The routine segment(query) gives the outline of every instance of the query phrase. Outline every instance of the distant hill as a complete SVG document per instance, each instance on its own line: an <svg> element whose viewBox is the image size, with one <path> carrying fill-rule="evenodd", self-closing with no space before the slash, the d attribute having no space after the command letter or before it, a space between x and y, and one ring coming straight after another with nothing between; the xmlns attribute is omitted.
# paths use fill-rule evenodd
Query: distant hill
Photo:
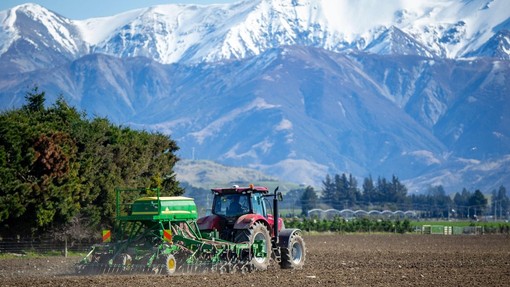
<svg viewBox="0 0 510 287"><path fill-rule="evenodd" d="M257 170L242 167L226 166L212 161L202 160L188 160L184 159L179 161L176 165L174 169L177 179L181 182L185 182L193 186L208 189L216 187L229 187L234 185L247 186L250 184L265 186L272 190L279 185L279 190L285 193L289 190L299 188L298 184L281 181L276 177L267 175Z"/></svg>

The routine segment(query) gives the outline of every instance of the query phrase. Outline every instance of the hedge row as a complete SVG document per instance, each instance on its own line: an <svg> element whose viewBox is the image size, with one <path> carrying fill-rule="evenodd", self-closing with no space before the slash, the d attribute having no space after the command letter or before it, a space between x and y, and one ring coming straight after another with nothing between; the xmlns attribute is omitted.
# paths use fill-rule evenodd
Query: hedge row
<svg viewBox="0 0 510 287"><path fill-rule="evenodd" d="M340 217L336 217L332 219L304 218L299 218L285 219L285 228L297 228L309 232L309 231L324 232L330 231L331 232L383 232L404 233L412 231L412 227L410 222L408 219L400 220L391 220L373 219L363 218L346 220L346 219Z"/></svg>

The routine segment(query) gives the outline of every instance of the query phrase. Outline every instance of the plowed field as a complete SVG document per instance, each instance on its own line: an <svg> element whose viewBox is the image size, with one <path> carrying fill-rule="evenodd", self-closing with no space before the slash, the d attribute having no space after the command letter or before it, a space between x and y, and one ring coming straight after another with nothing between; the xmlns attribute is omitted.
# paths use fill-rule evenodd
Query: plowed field
<svg viewBox="0 0 510 287"><path fill-rule="evenodd" d="M64 258L60 257L34 258L0 259L0 286L29 286L33 287L54 286L90 287L95 286L259 286L489 286L510 286L510 237L502 235L461 236L422 235L323 235L305 236L307 255L304 270L281 270L273 264L268 271L245 274L220 274L214 273L170 276L156 275L115 275L81 276L73 275L73 264L80 258Z"/></svg>

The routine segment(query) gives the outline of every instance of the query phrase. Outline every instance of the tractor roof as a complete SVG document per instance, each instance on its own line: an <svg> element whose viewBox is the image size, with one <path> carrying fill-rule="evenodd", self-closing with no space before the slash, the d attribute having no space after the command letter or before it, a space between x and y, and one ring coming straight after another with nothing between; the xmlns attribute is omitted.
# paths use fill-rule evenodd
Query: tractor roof
<svg viewBox="0 0 510 287"><path fill-rule="evenodd" d="M236 185L233 186L228 188L215 188L211 189L214 193L219 194L225 194L246 193L262 193L267 194L268 192L268 188L266 187L259 186L255 186L251 184L249 187L240 187Z"/></svg>

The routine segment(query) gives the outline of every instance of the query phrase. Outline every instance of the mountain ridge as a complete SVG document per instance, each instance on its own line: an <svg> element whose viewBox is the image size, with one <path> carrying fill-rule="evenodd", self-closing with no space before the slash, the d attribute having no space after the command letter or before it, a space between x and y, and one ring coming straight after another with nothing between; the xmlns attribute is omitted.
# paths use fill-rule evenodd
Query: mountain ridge
<svg viewBox="0 0 510 287"><path fill-rule="evenodd" d="M0 13L0 67L0 100L2 109L22 106L27 87L35 85L46 92L51 103L61 93L70 104L91 114L106 117L119 124L171 134L181 147L180 156L219 161L223 164L251 167L295 182L316 185L329 173L351 173L360 178L370 175L389 177L394 173L406 181L413 190L424 190L431 184L442 184L447 188L472 187L497 188L496 184L510 183L508 171L510 148L509 101L505 98L510 89L510 66L508 44L508 13L501 9L510 3L502 1L419 1L411 2L389 1L379 15L372 10L363 15L363 6L368 0L357 2L320 0L276 2L262 0L216 5L163 5L130 11L109 17L73 21L51 12L38 5L26 4ZM352 14L342 19L333 17L335 12L341 15L357 12L360 18L351 24ZM374 16L374 24L356 22ZM98 34L90 33L102 27L109 27Z"/></svg>
<svg viewBox="0 0 510 287"><path fill-rule="evenodd" d="M452 58L474 57L485 55L507 59L510 53L507 48L510 17L497 9L510 8L510 3L501 0L487 1L472 1L461 3L454 1L423 0L403 3L395 0L382 3L366 0L355 2L323 0L305 1L276 1L259 0L215 5L161 5L128 11L113 16L80 20L71 20L50 11L36 4L24 4L1 12L2 25L0 55L9 54L11 58L24 58L19 54L9 51L19 41L26 40L36 48L47 47L69 58L76 59L88 53L104 53L120 57L144 56L163 63L188 63L211 62L255 56L268 49L284 45L300 45L316 47L336 52L363 51L396 54L415 54L429 57ZM406 49L375 49L384 38L387 48L396 42L384 34L398 35L407 39ZM37 35L32 35L33 30L19 27L20 23L27 23L41 30L47 30L51 42L39 41ZM366 3L373 4L372 9L362 9ZM42 63L52 64L53 57ZM460 19L452 20L452 15L457 15ZM491 39L499 43L490 44ZM368 23L362 19L372 19Z"/></svg>

